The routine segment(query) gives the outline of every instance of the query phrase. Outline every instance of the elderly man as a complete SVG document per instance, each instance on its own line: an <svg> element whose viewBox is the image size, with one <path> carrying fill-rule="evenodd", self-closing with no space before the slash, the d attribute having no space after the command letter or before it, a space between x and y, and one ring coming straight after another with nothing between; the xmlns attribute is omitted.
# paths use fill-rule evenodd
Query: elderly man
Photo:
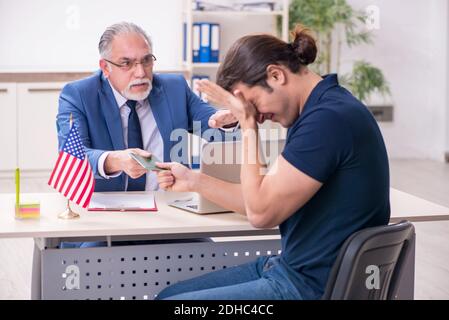
<svg viewBox="0 0 449 320"><path fill-rule="evenodd" d="M156 59L152 52L152 44L150 39L140 27L131 23L123 22L111 26L105 30L99 41L100 70L89 77L66 85L60 94L57 122L59 144L61 148L69 132L71 114L78 128L96 179L95 191L133 191L156 190L158 186L155 172L148 172L129 156L130 151L147 157L151 154L165 161L177 160L169 158L171 149L177 142L170 139L172 131L176 129L193 130L193 121L199 121L203 132L210 127L217 128L229 125L237 121L227 110L218 111L198 98L189 88L182 75L153 74L153 66ZM60 247L88 247L106 245L101 242L73 243L63 242Z"/></svg>
<svg viewBox="0 0 449 320"><path fill-rule="evenodd" d="M164 161L170 161L170 151L176 142L170 139L171 132L175 129L184 129L192 132L193 121L200 121L202 130L226 126L237 120L227 111L218 111L198 98L189 88L185 80L181 75L162 74L153 74L153 66L156 59L152 52L152 44L150 39L140 27L132 23L123 22L110 26L102 35L99 44L100 62L100 70L87 78L67 84L60 95L57 123L59 145L62 146L69 132L69 120L71 114L78 128L96 179L95 191L128 191L155 190L158 186L155 173L148 173L136 161L129 157L130 151L147 157L151 154Z"/></svg>

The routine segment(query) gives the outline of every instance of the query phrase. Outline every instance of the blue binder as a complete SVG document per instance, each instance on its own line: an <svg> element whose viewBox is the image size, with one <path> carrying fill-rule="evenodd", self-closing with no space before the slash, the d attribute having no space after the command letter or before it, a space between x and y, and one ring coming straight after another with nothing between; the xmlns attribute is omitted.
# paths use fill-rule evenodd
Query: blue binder
<svg viewBox="0 0 449 320"><path fill-rule="evenodd" d="M205 75L193 75L191 79L191 86L192 90L198 97L202 98L202 94L198 91L196 89L196 82L202 79L209 79L209 76Z"/></svg>
<svg viewBox="0 0 449 320"><path fill-rule="evenodd" d="M186 48L187 40L187 24L185 23L183 23L183 61L186 62L187 60L187 52Z"/></svg>
<svg viewBox="0 0 449 320"><path fill-rule="evenodd" d="M201 32L200 33L200 47L199 62L206 63L211 61L211 50L210 41L211 27L210 23L200 23Z"/></svg>
<svg viewBox="0 0 449 320"><path fill-rule="evenodd" d="M211 26L210 39L211 51L211 55L210 62L219 62L220 41L220 25L216 23L212 23Z"/></svg>
<svg viewBox="0 0 449 320"><path fill-rule="evenodd" d="M201 27L200 23L193 23L192 28L192 62L200 62L200 50L201 32Z"/></svg>
<svg viewBox="0 0 449 320"><path fill-rule="evenodd" d="M200 135L198 136L199 135L192 134L191 139L191 150L190 148L191 154L191 168L194 169L199 169L201 160L200 156L201 150L201 130L198 130L202 127L200 125L199 129L194 123L193 128L193 133L196 133ZM192 91L196 94L201 98L201 93L198 92L195 87L195 83L201 79L209 79L209 76L205 75L193 75L191 79L191 85Z"/></svg>

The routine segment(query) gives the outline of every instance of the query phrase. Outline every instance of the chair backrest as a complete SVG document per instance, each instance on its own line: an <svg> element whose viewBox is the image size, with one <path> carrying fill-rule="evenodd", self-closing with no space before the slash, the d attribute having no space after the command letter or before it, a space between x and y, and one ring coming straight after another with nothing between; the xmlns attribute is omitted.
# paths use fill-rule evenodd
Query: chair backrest
<svg viewBox="0 0 449 320"><path fill-rule="evenodd" d="M406 220L399 223L385 226L367 228L356 232L347 239L342 246L330 273L325 292L322 299L341 300L380 300L393 299L399 281L405 265L404 261L410 249L410 242L414 236L414 225Z"/></svg>

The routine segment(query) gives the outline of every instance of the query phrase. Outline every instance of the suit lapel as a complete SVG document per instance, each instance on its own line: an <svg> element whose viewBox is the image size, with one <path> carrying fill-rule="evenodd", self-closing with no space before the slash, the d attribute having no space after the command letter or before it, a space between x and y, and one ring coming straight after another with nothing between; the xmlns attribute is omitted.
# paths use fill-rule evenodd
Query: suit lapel
<svg viewBox="0 0 449 320"><path fill-rule="evenodd" d="M173 123L167 99L166 98L164 90L156 75L153 80L153 88L148 98L150 106L158 128L162 137L164 145L164 161L170 161L170 155L171 145L170 136L173 129Z"/></svg>
<svg viewBox="0 0 449 320"><path fill-rule="evenodd" d="M107 80L102 75L102 86L99 91L100 103L108 129L109 133L114 149L115 150L121 150L125 149L123 138L123 131L120 113L117 103L115 99L111 88Z"/></svg>

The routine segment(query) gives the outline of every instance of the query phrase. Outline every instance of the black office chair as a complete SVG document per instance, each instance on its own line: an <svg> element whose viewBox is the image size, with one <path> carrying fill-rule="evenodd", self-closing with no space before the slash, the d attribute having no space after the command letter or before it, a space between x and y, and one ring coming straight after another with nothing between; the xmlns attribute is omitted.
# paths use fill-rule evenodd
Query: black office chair
<svg viewBox="0 0 449 320"><path fill-rule="evenodd" d="M360 230L349 237L342 246L330 273L325 292L322 299L331 300L385 300L395 299L401 277L404 272L405 260L411 249L410 244L415 234L413 224L407 221L403 221L399 223L386 226L374 227ZM378 273L378 287L375 281L377 267Z"/></svg>

